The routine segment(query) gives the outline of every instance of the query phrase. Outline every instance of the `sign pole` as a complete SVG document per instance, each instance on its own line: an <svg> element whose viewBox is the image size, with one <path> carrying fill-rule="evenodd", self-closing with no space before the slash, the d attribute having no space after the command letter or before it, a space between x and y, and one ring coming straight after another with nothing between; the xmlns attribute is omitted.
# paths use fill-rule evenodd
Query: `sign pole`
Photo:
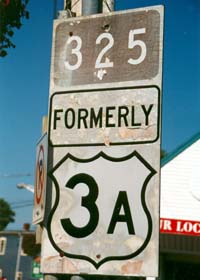
<svg viewBox="0 0 200 280"><path fill-rule="evenodd" d="M102 1L96 0L82 0L82 14L83 16L88 15L99 13L103 12L102 11Z"/></svg>

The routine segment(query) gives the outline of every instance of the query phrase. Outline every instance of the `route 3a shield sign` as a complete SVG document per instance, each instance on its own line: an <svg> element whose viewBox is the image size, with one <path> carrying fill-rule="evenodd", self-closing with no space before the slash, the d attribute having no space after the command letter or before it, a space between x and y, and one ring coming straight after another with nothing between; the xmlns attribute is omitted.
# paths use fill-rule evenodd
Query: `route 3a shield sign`
<svg viewBox="0 0 200 280"><path fill-rule="evenodd" d="M152 231L152 218L146 202L146 195L149 183L156 174L154 168L137 151L133 151L127 155L120 158L112 157L102 151L90 158L84 159L78 158L69 153L56 165L50 173L51 178L54 183L56 192L54 204L49 216L47 229L50 242L59 255L74 267L73 272L84 273L89 271L93 274L105 274L109 275L111 271L115 274L120 274L119 270L123 271L126 267L127 263L140 254L146 247L151 239ZM67 268L61 273L70 273L69 265ZM118 263L118 268L114 269L115 264Z"/></svg>

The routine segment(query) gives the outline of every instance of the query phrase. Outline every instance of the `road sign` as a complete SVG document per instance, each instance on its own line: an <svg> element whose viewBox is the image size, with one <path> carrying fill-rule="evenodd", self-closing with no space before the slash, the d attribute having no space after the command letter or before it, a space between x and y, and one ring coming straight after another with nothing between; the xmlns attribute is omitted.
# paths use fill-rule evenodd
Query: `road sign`
<svg viewBox="0 0 200 280"><path fill-rule="evenodd" d="M48 140L52 161L48 170L49 178L52 183L52 202L43 236L41 269L43 273L100 275L151 276L156 277L158 273L159 206L160 150L160 120L162 61L163 10L160 5L141 9L63 20L56 20L54 26L50 91Z"/></svg>
<svg viewBox="0 0 200 280"><path fill-rule="evenodd" d="M43 221L45 208L46 192L46 188L47 158L47 134L44 134L44 135L39 141L37 145L36 154L36 161L35 178L34 199L33 219L33 223L36 224L42 221Z"/></svg>
<svg viewBox="0 0 200 280"><path fill-rule="evenodd" d="M43 279L43 275L40 271L40 263L33 261L32 266L32 278L37 279Z"/></svg>
<svg viewBox="0 0 200 280"><path fill-rule="evenodd" d="M85 159L76 157L69 153L56 166L51 172L51 176L55 183L56 191L56 197L55 204L50 214L49 225L49 236L52 243L56 250L67 257L87 260L94 268L98 269L104 264L114 260L129 260L138 255L145 249L151 238L152 230L152 218L148 209L145 197L148 184L151 179L156 173L154 169L136 150L122 157L112 157L102 151L90 158ZM65 174L61 181L60 173ZM66 208L63 213L59 210ZM60 243L61 233L63 242ZM129 241L133 246L128 246ZM63 244L69 243L67 247ZM68 170L67 174L64 170Z"/></svg>
<svg viewBox="0 0 200 280"><path fill-rule="evenodd" d="M71 18L67 20L57 20L54 27L55 33L53 60L52 77L54 85L61 88L70 86L90 84L99 84L117 82L134 81L152 79L158 75L159 71L160 58L161 24L161 7L155 8L148 8L115 13L110 13L106 15L100 15L78 18Z"/></svg>
<svg viewBox="0 0 200 280"><path fill-rule="evenodd" d="M72 146L95 146L114 145L154 143L159 138L160 98L160 91L158 87L154 86L143 87L134 87L119 89L81 91L61 92L52 95L50 103L50 116L49 137L51 145L55 147Z"/></svg>

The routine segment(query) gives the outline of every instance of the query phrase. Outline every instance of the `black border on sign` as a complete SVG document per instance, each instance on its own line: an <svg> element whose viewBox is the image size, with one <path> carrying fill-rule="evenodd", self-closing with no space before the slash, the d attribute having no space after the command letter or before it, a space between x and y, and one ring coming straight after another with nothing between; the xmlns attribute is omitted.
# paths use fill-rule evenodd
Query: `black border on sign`
<svg viewBox="0 0 200 280"><path fill-rule="evenodd" d="M151 238L153 227L153 223L151 215L145 201L145 195L148 183L151 179L157 172L136 150L135 150L126 156L118 158L112 157L108 155L101 151L97 154L91 158L83 159L78 158L69 153L66 154L64 158L55 165L52 170L49 171L48 174L54 184L56 192L56 196L53 207L50 212L47 222L47 231L50 242L57 252L59 252L60 256L65 256L69 258L84 260L89 262L98 270L99 267L105 263L111 261L118 261L131 259L135 257L141 253L145 249L149 242ZM55 176L54 177L54 173L68 158L78 163L87 163L96 160L101 157L112 162L116 162L125 161L133 157L137 157L144 165L150 172L146 178L144 182L142 187L140 196L143 208L147 218L148 224L148 231L145 239L143 243L137 250L133 252L128 255L114 256L110 256L106 257L98 262L85 255L72 254L62 250L56 243L52 235L51 229L51 225L54 214L57 208L59 203L60 197L59 185Z"/></svg>
<svg viewBox="0 0 200 280"><path fill-rule="evenodd" d="M110 88L96 89L80 90L62 91L53 93L51 97L50 96L50 101L49 120L49 126L48 141L50 146L55 147L69 147L98 146L105 146L105 143L97 143L69 144L53 144L50 138L51 138L51 126L52 110L52 106L53 98L55 95L75 93L93 92L110 90L114 91L121 90L134 89L153 88L157 89L158 93L158 107L157 126L157 134L155 139L148 141L140 141L120 142L110 142L110 146L120 145L139 144L147 144L156 142L159 138L160 126L160 105L161 107L160 100L160 88L156 85L150 85L146 86L128 87Z"/></svg>

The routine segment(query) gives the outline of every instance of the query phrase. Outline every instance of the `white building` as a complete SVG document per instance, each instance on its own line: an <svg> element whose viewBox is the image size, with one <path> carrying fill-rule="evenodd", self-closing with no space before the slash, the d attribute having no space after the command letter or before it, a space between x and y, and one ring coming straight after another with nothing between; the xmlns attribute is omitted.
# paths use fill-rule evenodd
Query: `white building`
<svg viewBox="0 0 200 280"><path fill-rule="evenodd" d="M161 259L161 272L160 279L165 280L185 280L200 279L200 271L199 267L200 259L200 133L198 133L190 140L164 159L162 163L161 176L161 198L160 215L161 219L160 224L160 230L161 234L160 239Z"/></svg>

